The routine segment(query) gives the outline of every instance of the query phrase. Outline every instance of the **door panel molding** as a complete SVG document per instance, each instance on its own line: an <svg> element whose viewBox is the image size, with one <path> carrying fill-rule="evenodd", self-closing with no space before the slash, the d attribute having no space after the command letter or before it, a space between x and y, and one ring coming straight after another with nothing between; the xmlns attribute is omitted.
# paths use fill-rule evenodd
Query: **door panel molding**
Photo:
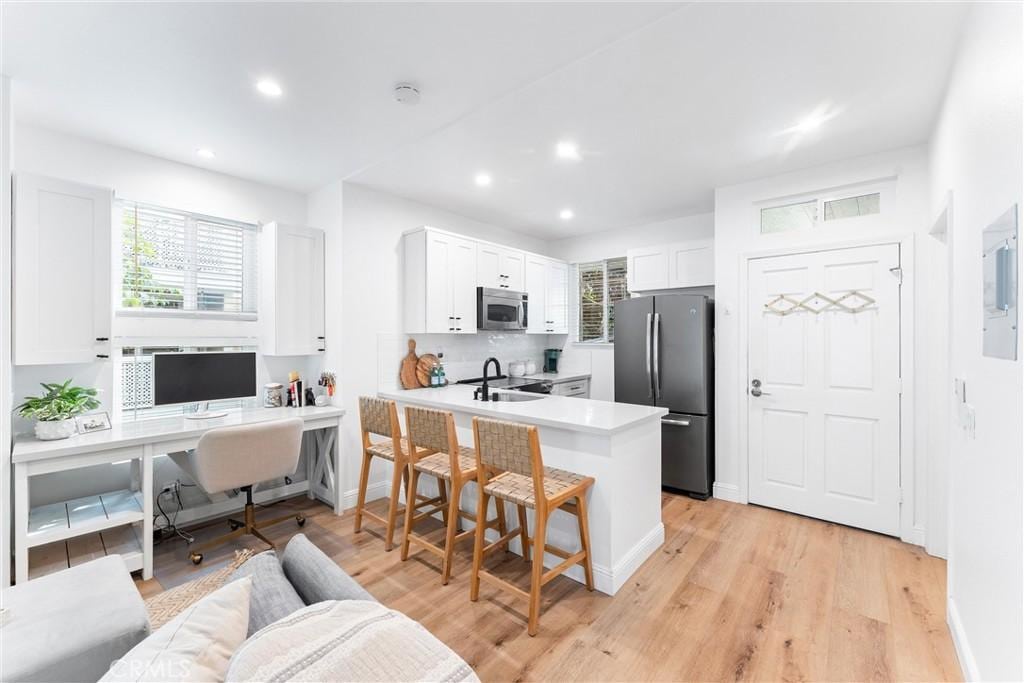
<svg viewBox="0 0 1024 683"><path fill-rule="evenodd" d="M919 545L924 545L927 504L924 498L926 480L914 475L918 472L924 474L926 466L922 459L925 455L916 451L914 408L915 404L914 349L913 343L915 331L914 308L916 280L915 257L916 235L910 233L889 237L875 237L746 252L740 255L738 299L736 308L738 321L737 365L735 409L738 413L737 458L737 479L733 482L714 482L715 496L743 504L750 502L750 428L748 411L749 327L749 269L752 261L778 256L789 256L886 245L898 245L902 272L899 319L900 349L899 359L901 392L899 398L899 465L901 502L899 524L899 536L902 540Z"/></svg>

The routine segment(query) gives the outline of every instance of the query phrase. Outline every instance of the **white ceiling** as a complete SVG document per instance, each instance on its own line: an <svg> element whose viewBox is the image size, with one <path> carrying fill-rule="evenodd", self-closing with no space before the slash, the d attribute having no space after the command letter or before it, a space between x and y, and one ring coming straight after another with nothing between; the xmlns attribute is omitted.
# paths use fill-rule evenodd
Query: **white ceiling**
<svg viewBox="0 0 1024 683"><path fill-rule="evenodd" d="M304 192L343 178L549 239L712 209L714 187L927 140L949 72L966 5L937 3L455 4L110 4L2 3L3 35L0 68L14 80L17 119ZM403 79L420 85L424 101L412 108L394 103L390 87ZM783 132L823 106L832 117L815 132L803 135ZM568 164L554 159L554 142L567 137L580 143L583 161ZM252 87L265 74L280 80L286 93L279 101L265 100ZM495 179L489 188L476 188L472 176L486 169ZM194 149L205 146L217 151L217 159L200 163ZM567 223L556 218L568 206L577 216Z"/></svg>

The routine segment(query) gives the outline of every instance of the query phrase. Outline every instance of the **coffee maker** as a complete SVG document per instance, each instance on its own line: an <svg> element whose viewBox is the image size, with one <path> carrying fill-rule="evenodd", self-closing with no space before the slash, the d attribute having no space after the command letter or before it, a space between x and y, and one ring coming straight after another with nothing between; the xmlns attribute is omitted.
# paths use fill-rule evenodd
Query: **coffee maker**
<svg viewBox="0 0 1024 683"><path fill-rule="evenodd" d="M561 349L545 349L544 354L544 366L543 371L546 373L558 373L558 360L561 353Z"/></svg>

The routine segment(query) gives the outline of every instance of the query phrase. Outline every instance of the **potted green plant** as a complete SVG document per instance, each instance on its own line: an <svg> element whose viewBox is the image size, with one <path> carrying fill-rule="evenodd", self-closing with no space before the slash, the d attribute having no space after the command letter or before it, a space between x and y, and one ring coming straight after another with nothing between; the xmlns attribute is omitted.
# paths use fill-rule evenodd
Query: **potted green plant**
<svg viewBox="0 0 1024 683"><path fill-rule="evenodd" d="M26 397L23 403L16 408L19 415L24 418L36 420L35 429L36 437L41 440L52 440L68 438L76 433L75 416L82 414L100 407L100 402L96 397L97 389L72 386L70 378L62 384L54 383L40 383L45 390L45 395Z"/></svg>

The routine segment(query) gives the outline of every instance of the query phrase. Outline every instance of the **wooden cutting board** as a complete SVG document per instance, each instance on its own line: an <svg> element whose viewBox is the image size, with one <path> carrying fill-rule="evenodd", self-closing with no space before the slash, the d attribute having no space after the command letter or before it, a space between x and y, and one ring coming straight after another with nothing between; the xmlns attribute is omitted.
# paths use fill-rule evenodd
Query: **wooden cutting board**
<svg viewBox="0 0 1024 683"><path fill-rule="evenodd" d="M430 387L430 374L432 369L439 361L437 356L433 354L426 354L420 356L417 364L416 373L420 386L425 387Z"/></svg>
<svg viewBox="0 0 1024 683"><path fill-rule="evenodd" d="M400 381L404 389L414 389L421 387L417 374L417 364L419 360L415 352L416 344L415 339L410 339L408 343L408 354L402 359L400 369Z"/></svg>

